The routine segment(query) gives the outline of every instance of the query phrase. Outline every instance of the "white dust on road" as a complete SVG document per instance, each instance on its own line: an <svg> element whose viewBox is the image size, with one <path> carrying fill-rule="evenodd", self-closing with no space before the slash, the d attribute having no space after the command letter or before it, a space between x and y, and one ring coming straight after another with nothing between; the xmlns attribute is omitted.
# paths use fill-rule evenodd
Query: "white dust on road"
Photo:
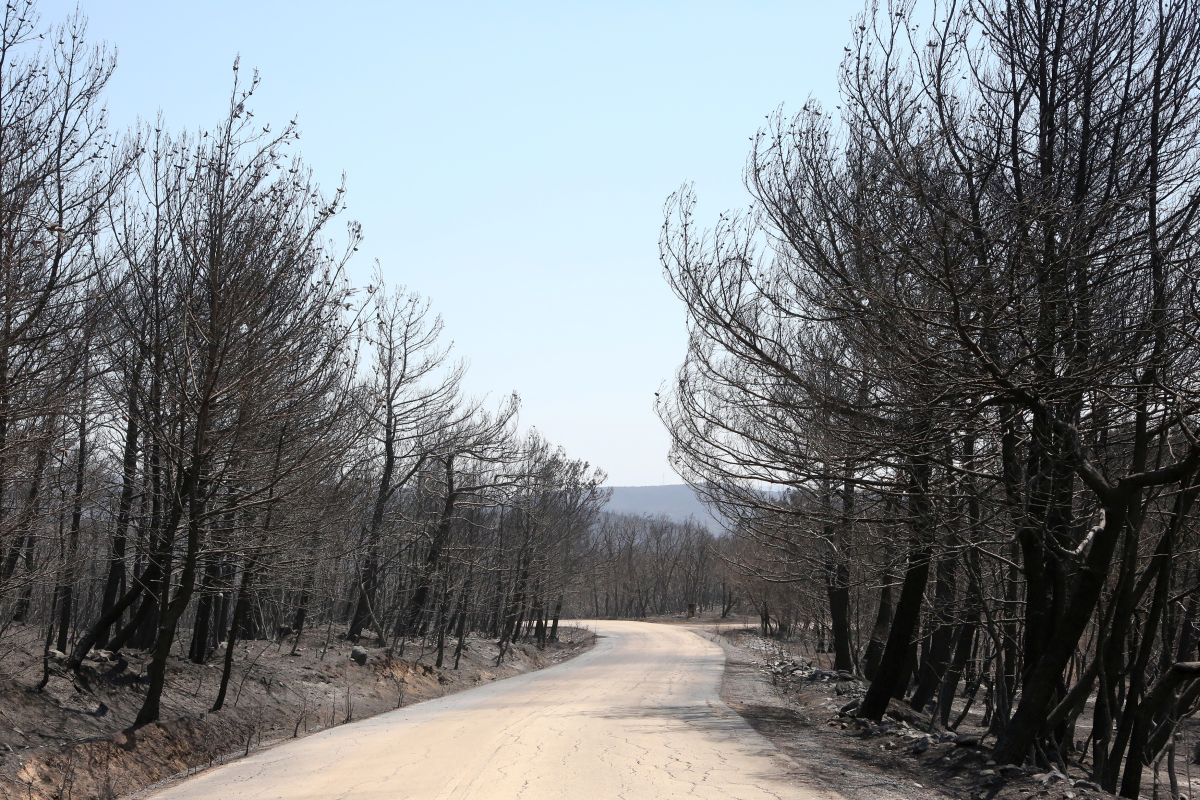
<svg viewBox="0 0 1200 800"><path fill-rule="evenodd" d="M718 646L681 627L630 622L584 622L602 637L594 649L558 666L519 676L316 734L209 771L151 796L157 800L403 800L509 800L608 799L821 800L838 796L797 786L797 766L718 699L725 657Z"/></svg>

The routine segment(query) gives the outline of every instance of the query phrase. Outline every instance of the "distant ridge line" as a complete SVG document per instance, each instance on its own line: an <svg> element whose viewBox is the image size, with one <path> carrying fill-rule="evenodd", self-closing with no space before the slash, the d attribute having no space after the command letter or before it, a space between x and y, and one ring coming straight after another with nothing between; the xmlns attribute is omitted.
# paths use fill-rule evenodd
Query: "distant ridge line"
<svg viewBox="0 0 1200 800"><path fill-rule="evenodd" d="M674 521L683 522L691 519L717 533L723 528L710 513L692 488L684 484L642 486L611 486L612 495L604 510L613 513L658 516L664 516Z"/></svg>

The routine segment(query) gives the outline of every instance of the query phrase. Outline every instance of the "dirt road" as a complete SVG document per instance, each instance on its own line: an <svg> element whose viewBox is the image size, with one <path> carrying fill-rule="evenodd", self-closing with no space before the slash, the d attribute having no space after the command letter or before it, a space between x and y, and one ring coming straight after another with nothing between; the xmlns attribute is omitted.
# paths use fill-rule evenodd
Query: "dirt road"
<svg viewBox="0 0 1200 800"><path fill-rule="evenodd" d="M683 627L605 621L588 623L601 637L593 650L563 664L368 719L270 749L200 775L150 796L164 800L269 800L276 798L291 800L448 800L455 798L545 800L553 798L652 800L675 798L827 800L838 796L798 787L795 764L754 731L717 697L725 658L719 647Z"/></svg>

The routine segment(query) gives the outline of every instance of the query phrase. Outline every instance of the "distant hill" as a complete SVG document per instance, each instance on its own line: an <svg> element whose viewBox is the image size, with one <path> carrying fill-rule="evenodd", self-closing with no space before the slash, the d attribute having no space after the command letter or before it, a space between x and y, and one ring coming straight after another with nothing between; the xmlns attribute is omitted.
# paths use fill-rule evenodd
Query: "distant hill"
<svg viewBox="0 0 1200 800"><path fill-rule="evenodd" d="M692 489L686 485L659 485L655 486L611 487L613 495L604 510L609 512L640 515L664 515L671 519L682 522L690 518L706 526L715 532L720 530L721 526L711 515Z"/></svg>

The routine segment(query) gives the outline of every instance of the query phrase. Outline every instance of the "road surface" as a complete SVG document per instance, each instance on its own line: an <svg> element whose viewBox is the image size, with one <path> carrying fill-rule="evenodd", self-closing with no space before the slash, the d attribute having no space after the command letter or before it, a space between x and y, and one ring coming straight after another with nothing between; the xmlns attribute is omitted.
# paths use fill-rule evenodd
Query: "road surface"
<svg viewBox="0 0 1200 800"><path fill-rule="evenodd" d="M719 646L683 627L632 622L597 621L585 623L601 636L593 649L560 665L500 681L315 734L210 770L151 796L160 800L402 800L494 799L498 800L603 799L827 800L838 796L802 788L796 783L797 766L718 699L725 657Z"/></svg>

